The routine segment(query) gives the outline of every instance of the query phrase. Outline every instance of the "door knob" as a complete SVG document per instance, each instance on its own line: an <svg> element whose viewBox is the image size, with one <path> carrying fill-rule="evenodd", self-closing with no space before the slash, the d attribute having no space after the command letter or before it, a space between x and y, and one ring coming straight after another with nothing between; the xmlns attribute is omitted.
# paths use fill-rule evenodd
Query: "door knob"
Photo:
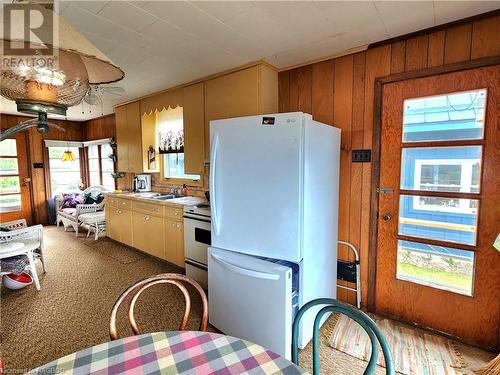
<svg viewBox="0 0 500 375"><path fill-rule="evenodd" d="M391 220L392 219L391 215L387 214L384 214L382 217L383 221L387 222Z"/></svg>

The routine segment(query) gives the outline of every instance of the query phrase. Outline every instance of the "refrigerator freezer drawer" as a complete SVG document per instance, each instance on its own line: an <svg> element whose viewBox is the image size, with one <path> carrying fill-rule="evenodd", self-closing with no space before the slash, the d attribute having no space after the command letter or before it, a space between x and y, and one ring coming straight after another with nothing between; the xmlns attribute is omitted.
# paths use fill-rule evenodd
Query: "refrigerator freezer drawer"
<svg viewBox="0 0 500 375"><path fill-rule="evenodd" d="M291 268L262 260L254 257L210 247L208 256L209 312L210 323L226 334L248 340L269 349L286 358L290 358L291 342L292 308L292 272Z"/></svg>

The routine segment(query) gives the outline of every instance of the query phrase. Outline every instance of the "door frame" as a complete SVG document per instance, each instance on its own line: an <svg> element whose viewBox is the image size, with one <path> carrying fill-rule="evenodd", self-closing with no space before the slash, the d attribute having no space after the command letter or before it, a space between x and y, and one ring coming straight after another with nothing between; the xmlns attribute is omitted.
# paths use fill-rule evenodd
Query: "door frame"
<svg viewBox="0 0 500 375"><path fill-rule="evenodd" d="M376 78L374 84L374 101L372 155L371 185L370 192L369 248L368 261L368 278L367 309L371 312L375 312L375 299L377 264L378 212L378 196L377 189L380 183L380 162L382 119L383 89L385 84L437 75L487 67L496 65L500 65L500 56L494 56L441 66L408 72L400 73ZM500 327L498 332L497 349L500 349Z"/></svg>

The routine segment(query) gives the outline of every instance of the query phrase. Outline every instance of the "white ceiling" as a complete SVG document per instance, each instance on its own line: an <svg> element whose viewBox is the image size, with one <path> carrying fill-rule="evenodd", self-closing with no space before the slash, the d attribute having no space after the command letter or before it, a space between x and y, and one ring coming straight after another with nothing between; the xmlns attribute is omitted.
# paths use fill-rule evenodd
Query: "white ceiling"
<svg viewBox="0 0 500 375"><path fill-rule="evenodd" d="M125 79L115 84L126 89L122 97L104 96L104 106L93 106L90 113L88 105L79 105L68 110L68 119L83 120L110 113L115 104L236 67L252 61L263 59L277 67L282 68L331 55L350 49L500 8L500 1L246 1L59 1L59 13L115 63L125 71ZM3 113L15 113L15 104L2 98L1 104Z"/></svg>

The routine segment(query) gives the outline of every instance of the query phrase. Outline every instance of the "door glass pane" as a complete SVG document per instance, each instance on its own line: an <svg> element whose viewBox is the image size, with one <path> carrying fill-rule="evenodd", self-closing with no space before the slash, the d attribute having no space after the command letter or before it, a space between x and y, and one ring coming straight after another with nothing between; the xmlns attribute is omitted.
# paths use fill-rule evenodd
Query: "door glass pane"
<svg viewBox="0 0 500 375"><path fill-rule="evenodd" d="M7 177L0 177L0 193L4 194L7 193L19 193L20 191L20 185L19 176L9 176Z"/></svg>
<svg viewBox="0 0 500 375"><path fill-rule="evenodd" d="M479 193L480 169L482 147L480 146L461 146L457 147L432 147L404 148L402 151L401 168L401 189L449 192Z"/></svg>
<svg viewBox="0 0 500 375"><path fill-rule="evenodd" d="M429 97L404 100L403 125L403 142L453 140L476 139L483 139L483 132L487 92L486 88L465 92Z"/></svg>
<svg viewBox="0 0 500 375"><path fill-rule="evenodd" d="M16 140L14 139L7 139L0 142L0 156L17 156L17 149Z"/></svg>
<svg viewBox="0 0 500 375"><path fill-rule="evenodd" d="M407 195L400 195L399 222L399 234L402 235L433 239L471 245L475 245L476 241L476 234L477 212L478 201L470 199L449 198Z"/></svg>
<svg viewBox="0 0 500 375"><path fill-rule="evenodd" d="M17 158L7 158L3 157L1 158L0 159L0 175L16 175L19 173L18 170L18 162Z"/></svg>
<svg viewBox="0 0 500 375"><path fill-rule="evenodd" d="M19 194L14 194L10 195L0 195L0 213L5 213L19 211L21 210L21 195Z"/></svg>
<svg viewBox="0 0 500 375"><path fill-rule="evenodd" d="M472 296L474 265L474 252L446 247L432 245L408 241L398 240L397 268L396 279L404 280L441 289L447 290L466 295Z"/></svg>

